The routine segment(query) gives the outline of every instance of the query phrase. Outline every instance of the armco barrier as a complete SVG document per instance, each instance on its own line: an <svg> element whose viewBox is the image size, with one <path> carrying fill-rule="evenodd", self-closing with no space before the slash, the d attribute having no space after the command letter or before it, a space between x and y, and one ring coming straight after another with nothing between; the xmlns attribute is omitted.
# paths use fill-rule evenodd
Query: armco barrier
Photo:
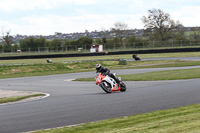
<svg viewBox="0 0 200 133"><path fill-rule="evenodd" d="M200 51L200 48L175 48L173 49L157 49L143 50L126 51L111 52L107 52L109 53L106 55L110 55L125 54L144 54L159 53L166 53L181 52L196 52Z"/></svg>
<svg viewBox="0 0 200 133"><path fill-rule="evenodd" d="M71 54L57 54L43 55L35 55L21 56L14 56L0 57L0 60L5 60L20 59L31 59L46 58L53 58L68 57L75 57L90 56L96 56L105 55L105 52L100 52L102 53L85 53Z"/></svg>
<svg viewBox="0 0 200 133"><path fill-rule="evenodd" d="M91 53L86 53L70 54L58 54L42 55L37 55L21 56L12 56L4 57L0 57L0 60L4 60L19 59L29 59L46 58L52 58L69 57L76 57L91 56L95 56L110 55L127 54L142 54L159 53L165 53L182 52L196 52L200 51L200 48L175 48L173 49L158 49L142 50L126 51L121 51L109 52L105 53L107 52Z"/></svg>

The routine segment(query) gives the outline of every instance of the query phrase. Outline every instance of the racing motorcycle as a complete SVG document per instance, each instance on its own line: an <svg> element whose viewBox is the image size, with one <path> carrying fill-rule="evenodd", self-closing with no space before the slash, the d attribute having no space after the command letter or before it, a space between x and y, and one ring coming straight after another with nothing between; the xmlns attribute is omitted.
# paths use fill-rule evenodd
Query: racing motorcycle
<svg viewBox="0 0 200 133"><path fill-rule="evenodd" d="M118 77L118 78L120 82L119 88L118 85L115 80L107 75L100 74L102 73L100 72L98 73L96 73L96 78L95 76L96 84L97 85L98 85L107 93L111 93L115 91L119 91L123 92L126 91L126 85L121 81L121 77Z"/></svg>

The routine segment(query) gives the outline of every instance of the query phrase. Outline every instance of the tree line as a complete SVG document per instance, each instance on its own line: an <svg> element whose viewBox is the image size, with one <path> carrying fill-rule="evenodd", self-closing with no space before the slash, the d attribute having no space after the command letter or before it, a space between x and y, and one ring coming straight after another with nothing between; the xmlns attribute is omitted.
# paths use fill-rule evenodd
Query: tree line
<svg viewBox="0 0 200 133"><path fill-rule="evenodd" d="M149 9L147 15L142 17L141 20L144 25L144 29L143 34L144 35L140 36L129 35L128 25L126 23L120 22L115 23L111 30L110 30L114 37L110 39L103 31L102 38L97 39L93 39L89 37L85 36L78 38L80 39L74 40L68 40L58 39L48 40L43 37L38 38L30 37L20 40L18 45L10 45L15 42L12 42L12 37L8 34L11 32L6 32L6 35L3 34L3 36L4 44L0 44L0 49L13 48L28 48L49 47L55 48L58 47L75 46L84 47L88 47L93 44L107 44L109 48L109 44L114 44L119 47L127 47L127 45L131 43L137 42L138 45L143 44L139 42L150 41L164 41L162 42L173 40L173 41L180 40L184 41L193 40L198 42L200 39L200 34L198 30L198 32L194 32L189 38L185 36L185 29L183 25L178 21L173 20L168 13L166 13L159 9Z"/></svg>

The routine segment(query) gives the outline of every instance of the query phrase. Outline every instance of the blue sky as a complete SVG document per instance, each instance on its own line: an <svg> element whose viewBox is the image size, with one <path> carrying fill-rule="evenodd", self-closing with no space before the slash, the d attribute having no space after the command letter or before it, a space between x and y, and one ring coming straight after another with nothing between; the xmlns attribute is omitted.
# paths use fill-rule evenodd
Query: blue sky
<svg viewBox="0 0 200 133"><path fill-rule="evenodd" d="M160 9L169 14L174 21L178 20L185 26L200 26L200 1L198 0L0 0L0 25L1 31L10 31L10 35L14 35L18 34L23 35L52 35L56 32L67 33L81 32L85 32L85 30L92 31L110 30L111 26L112 28L116 22L122 22L127 24L129 29L139 29L144 27L143 23L141 21L142 16L147 15L149 9Z"/></svg>

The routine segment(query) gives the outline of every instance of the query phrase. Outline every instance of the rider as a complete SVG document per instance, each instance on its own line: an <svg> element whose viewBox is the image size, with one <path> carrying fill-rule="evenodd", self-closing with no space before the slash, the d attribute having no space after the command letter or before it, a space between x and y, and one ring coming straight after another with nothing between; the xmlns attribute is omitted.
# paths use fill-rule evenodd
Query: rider
<svg viewBox="0 0 200 133"><path fill-rule="evenodd" d="M102 67L101 64L96 64L96 71L97 69L96 73L99 72L100 72L104 75L107 75L111 77L112 78L113 78L117 83L119 87L120 83L119 79L115 77L111 72L110 74L110 70L105 67Z"/></svg>

